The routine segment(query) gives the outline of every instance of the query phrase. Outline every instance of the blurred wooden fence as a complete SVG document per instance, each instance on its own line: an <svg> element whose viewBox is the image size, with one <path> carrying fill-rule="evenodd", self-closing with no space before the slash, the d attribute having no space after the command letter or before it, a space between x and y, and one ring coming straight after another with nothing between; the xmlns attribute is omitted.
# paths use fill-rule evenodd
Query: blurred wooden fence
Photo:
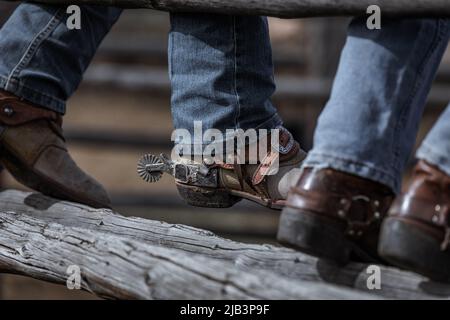
<svg viewBox="0 0 450 320"><path fill-rule="evenodd" d="M310 19L302 27L303 33L296 35L295 42L291 39L278 42L274 37L274 60L277 73L276 77L278 89L275 99L280 111L288 111L295 116L287 117L289 128L297 133L296 138L308 147L312 138L316 116L327 100L336 64L345 36L345 19ZM131 97L135 92L151 92L152 97L162 97L166 104L156 104L147 101L154 108L168 108L170 91L166 67L167 55L165 39L166 25L162 29L159 25L167 22L166 17L155 19L157 12L148 10L139 18L125 15L115 30L105 41L99 50L97 58L87 72L83 87L96 91L100 88L107 88L104 92L115 91ZM65 127L70 146L108 146L123 154L130 146L150 151L171 146L166 136L161 133L148 134L132 133L112 128L106 130L88 129L81 127ZM175 209L176 215L171 216L172 221L197 221L202 228L207 213L203 212L197 219L189 217L188 208L172 194L152 195L147 188L140 193L127 192L112 194L114 205L119 206L123 212L133 212L134 208L143 208L147 218L154 218L154 211L165 220L168 216L164 210ZM250 237L255 241L269 241L274 238L276 224L260 229L253 223L241 224L243 220L234 218L242 216L251 221L261 221L260 209L248 203L244 203L230 211L222 211L209 215L209 220L215 220L206 228L237 238L245 236ZM429 100L429 112L438 111L450 101L450 68L444 64L440 70ZM0 1L0 24L9 14L15 4ZM123 118L127 113L127 109L124 105ZM136 25L141 26L139 31L134 30ZM237 220L229 224L224 221ZM198 209L192 216L199 215ZM297 45L303 50L297 51ZM304 124L309 127L304 131ZM300 21L292 21L296 23L304 23ZM86 110L91 106L85 105Z"/></svg>
<svg viewBox="0 0 450 320"><path fill-rule="evenodd" d="M450 16L450 3L446 0L342 0L338 1L332 0L278 0L274 1L260 0L192 0L188 1L182 0L154 0L150 1L146 0L36 0L36 2L55 4L97 4L129 8L146 8L166 11L185 12L203 12L227 14L246 14L272 16L288 18L310 17L321 16L355 16L364 15L368 7L372 5L377 5L381 8L384 15L421 16Z"/></svg>

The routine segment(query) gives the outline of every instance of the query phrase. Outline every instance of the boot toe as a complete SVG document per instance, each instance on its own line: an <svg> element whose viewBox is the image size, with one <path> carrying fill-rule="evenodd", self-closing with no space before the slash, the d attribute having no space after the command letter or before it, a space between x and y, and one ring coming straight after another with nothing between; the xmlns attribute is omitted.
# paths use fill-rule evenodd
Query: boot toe
<svg viewBox="0 0 450 320"><path fill-rule="evenodd" d="M35 165L35 168L46 181L47 179L47 184L53 184L56 191L57 197L85 204L97 208L110 208L111 204L108 194L102 185L93 178L80 169L71 157L68 152L57 147L51 146L42 153Z"/></svg>
<svg viewBox="0 0 450 320"><path fill-rule="evenodd" d="M49 196L56 198L85 204L95 208L111 208L111 201L106 191L102 185L79 168L66 150L56 146L48 146L40 155L37 160L33 165L9 152L4 152L1 162L16 179L28 187Z"/></svg>

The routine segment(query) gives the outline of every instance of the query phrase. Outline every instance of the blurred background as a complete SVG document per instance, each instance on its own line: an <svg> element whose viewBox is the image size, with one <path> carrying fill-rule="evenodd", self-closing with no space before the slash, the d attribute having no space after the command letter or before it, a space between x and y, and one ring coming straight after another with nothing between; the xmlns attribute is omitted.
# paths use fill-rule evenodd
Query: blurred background
<svg viewBox="0 0 450 320"><path fill-rule="evenodd" d="M231 209L215 210L188 207L179 199L172 179L166 176L158 184L146 184L136 174L136 163L144 153L170 153L172 125L170 113L170 88L167 73L167 35L169 28L168 14L149 10L127 10L104 41L80 88L68 103L68 112L64 119L64 129L72 156L80 166L104 184L111 195L115 209L121 214L190 225L211 230L219 235L241 241L274 243L279 212L261 208L247 201L243 201ZM306 150L310 149L317 118L328 98L332 81L344 41L348 18L285 20L270 18L270 24L274 55L277 90L274 100L287 126ZM94 299L90 294L68 290L64 287L45 283L18 276L0 275L0 299ZM450 100L450 51L446 56L430 96L418 139L418 144ZM12 178L4 170L0 175L2 189L8 188L25 189ZM0 2L0 26L4 23L16 5Z"/></svg>

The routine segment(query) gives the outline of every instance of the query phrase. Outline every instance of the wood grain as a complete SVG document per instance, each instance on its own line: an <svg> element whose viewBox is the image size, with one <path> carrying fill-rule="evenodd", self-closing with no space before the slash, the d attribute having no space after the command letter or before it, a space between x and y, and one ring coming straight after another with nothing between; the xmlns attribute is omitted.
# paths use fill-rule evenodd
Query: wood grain
<svg viewBox="0 0 450 320"><path fill-rule="evenodd" d="M233 276L246 277L260 272L263 278L270 275L272 281L299 283L299 287L304 286L303 282L314 286L319 285L321 289L309 297L340 297L342 287L346 287L362 297L366 294L383 298L421 299L440 298L450 299L450 286L431 282L416 274L381 265L382 290L367 290L367 265L354 263L342 266L286 248L268 245L245 244L218 237L211 232L191 227L132 217L126 217L109 210L98 210L78 204L60 201L35 193L8 190L0 193L0 245L0 266L9 265L4 271L17 272L41 279L60 282L66 277L64 270L56 265L52 266L51 273L45 273L45 264L64 260L64 267L69 263L80 263L94 274L90 276L102 282L108 281L104 277L113 273L115 281L109 280L109 289L117 280L128 279L127 272L144 272L140 261L146 261L145 268L163 270L167 267L163 260L170 256L176 259L171 263L181 263L186 259L195 266L195 261L201 261L200 265L192 268L218 268L218 272L232 272ZM259 298L305 298L309 295L276 287L272 295L265 295ZM134 284L141 289L134 291L129 288L119 297L160 298L162 293L155 296L145 294L144 283ZM120 252L119 261L127 260L129 264L119 264L120 270L111 269L106 273L96 274L98 266L102 269L109 264L116 264L116 252ZM52 250L40 261L41 273L34 272L35 257L43 255L39 248L59 248L57 252ZM187 285L195 276L186 274L180 269L176 280ZM117 297L117 293L103 290L90 290L100 295ZM22 245L32 246L33 250L26 250L29 255L22 256ZM178 291L172 296L166 293L165 298L182 298ZM239 294L223 297L215 290L215 297L237 298ZM67 243L67 239L78 239L78 245ZM203 298L199 290L191 289L196 292L195 298ZM196 283L192 284L201 288L211 285ZM159 252L161 259L153 257L152 252ZM342 297L349 297L347 289L342 292ZM332 293L326 291L320 293L323 288L330 288ZM89 277L88 283L96 282ZM71 245L76 255L71 254ZM250 292L246 298L252 298ZM13 230L21 230L18 234ZM219 286L215 281L217 291Z"/></svg>

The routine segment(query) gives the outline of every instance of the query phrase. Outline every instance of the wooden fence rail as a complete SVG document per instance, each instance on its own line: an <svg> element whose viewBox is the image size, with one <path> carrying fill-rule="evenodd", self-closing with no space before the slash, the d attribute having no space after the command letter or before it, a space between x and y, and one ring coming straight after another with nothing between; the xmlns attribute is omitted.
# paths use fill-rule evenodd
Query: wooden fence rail
<svg viewBox="0 0 450 320"><path fill-rule="evenodd" d="M369 5L379 5L384 15L419 16L450 16L450 2L447 0L276 0L272 1L266 0L149 0L37 0L36 2L62 5L69 4L96 4L129 8L146 8L166 11L181 12L203 12L229 14L244 14L273 16L287 18L293 18L323 16L357 16L365 14Z"/></svg>
<svg viewBox="0 0 450 320"><path fill-rule="evenodd" d="M125 217L109 210L97 210L78 204L62 202L37 194L9 190L0 193L0 272L15 273L62 284L66 283L68 266L77 265L82 269L82 288L105 298L172 299L197 299L219 298L224 299L310 299L325 298L337 299L398 298L411 299L450 298L450 286L431 282L421 276L381 265L382 290L369 290L367 286L367 266L362 264L352 264L341 266L286 248L267 245L256 245L240 243L218 237L210 232L187 226L169 224L140 218Z"/></svg>

